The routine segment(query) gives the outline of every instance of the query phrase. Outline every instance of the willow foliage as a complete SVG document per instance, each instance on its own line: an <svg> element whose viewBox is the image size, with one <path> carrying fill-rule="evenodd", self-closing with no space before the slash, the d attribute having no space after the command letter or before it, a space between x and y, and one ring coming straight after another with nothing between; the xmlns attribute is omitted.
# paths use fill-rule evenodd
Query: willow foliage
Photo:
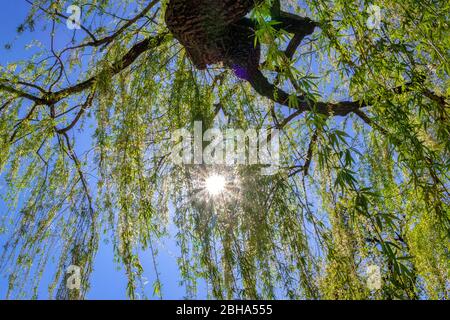
<svg viewBox="0 0 450 320"><path fill-rule="evenodd" d="M445 0L362 1L334 0L280 1L284 10L316 20L320 26L298 49L291 59L284 53L291 36L275 29L269 17L271 1L267 0L250 14L258 24L257 37L263 44L264 74L294 96L285 107L260 96L246 83L218 64L200 72L193 67L181 45L170 35L163 21L167 1L95 0L63 1L35 0L30 7L29 15L18 31L44 35L50 41L32 42L29 59L0 67L0 167L3 187L1 195L9 210L2 212L0 229L9 237L1 256L1 272L9 276L8 297L35 297L44 270L54 273L48 296L63 299L85 297L99 244L104 238L113 242L116 261L126 272L130 299L142 291L142 251L151 251L156 279L150 297L164 296L164 284L159 279L157 243L172 236L179 249L177 260L186 297L196 298L200 284L205 283L210 298L373 299L448 299L450 288L450 110L449 106L450 86L450 3ZM273 176L260 175L260 166L217 167L204 165L175 166L169 159L173 147L172 134L179 129L194 130L194 121L202 121L204 128L216 126L241 129L271 127L281 129L280 170ZM217 169L234 179L234 186L219 202L198 191L198 181ZM299 109L294 94L305 94L317 102L353 101L359 106L343 114ZM65 9L73 3L83 8L82 29L67 37ZM65 284L67 266L79 265L83 272L81 292L68 291ZM366 285L368 265L381 267L382 287L373 291ZM380 27L369 26L371 4L381 8ZM217 114L228 119L217 124Z"/></svg>

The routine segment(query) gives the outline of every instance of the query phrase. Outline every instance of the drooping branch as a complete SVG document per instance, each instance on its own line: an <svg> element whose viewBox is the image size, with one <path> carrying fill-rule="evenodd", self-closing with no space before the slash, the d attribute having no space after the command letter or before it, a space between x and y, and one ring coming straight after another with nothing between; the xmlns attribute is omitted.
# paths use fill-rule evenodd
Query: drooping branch
<svg viewBox="0 0 450 320"><path fill-rule="evenodd" d="M66 20L70 19L69 18L69 17L57 11L52 11L48 10L43 7L39 5L36 6L42 11L49 15L55 15ZM95 36L88 28L81 24L79 24L80 29L86 32L93 41L97 41L96 37ZM30 5L35 6L36 4L29 0L24 0L30 4Z"/></svg>
<svg viewBox="0 0 450 320"><path fill-rule="evenodd" d="M146 16L149 12L160 0L153 0L139 13L134 17L130 19L124 24L116 31L112 34L103 38L99 39L94 38L90 41L81 44L76 46L67 48L62 51L64 51L86 47L90 46L93 47L98 47L110 43L117 38L122 34L130 27L140 19Z"/></svg>
<svg viewBox="0 0 450 320"><path fill-rule="evenodd" d="M361 110L356 110L354 113L368 125L376 129L380 132L386 135L388 132L387 130L378 124L373 121L370 117Z"/></svg>
<svg viewBox="0 0 450 320"><path fill-rule="evenodd" d="M69 131L73 128L74 128L85 112L91 105L94 97L94 93L90 93L87 98L85 102L85 103L82 104L80 109L76 116L69 125L64 128L60 129L56 129L56 133L63 134Z"/></svg>

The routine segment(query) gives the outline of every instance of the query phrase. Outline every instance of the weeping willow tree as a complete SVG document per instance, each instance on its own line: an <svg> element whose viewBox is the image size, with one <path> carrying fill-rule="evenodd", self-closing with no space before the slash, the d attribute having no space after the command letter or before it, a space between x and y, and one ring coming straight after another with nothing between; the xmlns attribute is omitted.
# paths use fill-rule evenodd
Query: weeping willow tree
<svg viewBox="0 0 450 320"><path fill-rule="evenodd" d="M44 270L53 274L48 296L61 299L84 298L88 292L99 242L105 239L112 241L116 262L124 268L128 280L127 295L133 300L142 290L142 251L151 251L155 275L154 296L164 296L164 286L159 277L157 243L168 239L170 228L176 230L173 240L179 247L177 260L186 297L196 298L200 283L206 283L209 298L299 299L448 299L450 288L450 109L449 2L445 0L424 1L404 0L345 1L341 0L258 1L243 12L248 39L233 28L233 41L223 42L232 50L245 41L256 79L229 61L210 60L203 64L194 58L197 51L166 25L166 13L171 1L98 0L94 1L28 0L29 14L17 32L45 35L30 44L30 58L0 67L0 169L3 187L1 197L8 207L3 213L0 228L7 239L1 253L1 272L9 277L8 298L36 298ZM261 165L176 165L170 160L174 149L173 134L181 129L191 132L197 120L206 128L277 128L280 132L280 169L273 175L261 175ZM220 196L214 197L202 190L205 177L218 172L227 178L227 186ZM70 264L82 267L81 290L66 289L66 269ZM77 4L83 12L77 30L68 32L66 7ZM368 267L375 265L381 269L381 287L373 289L366 285ZM296 23L285 23L287 18L307 21L311 27L302 36L288 29ZM205 7L216 1L183 1ZM217 16L209 7L198 12ZM226 121L215 123L221 115Z"/></svg>

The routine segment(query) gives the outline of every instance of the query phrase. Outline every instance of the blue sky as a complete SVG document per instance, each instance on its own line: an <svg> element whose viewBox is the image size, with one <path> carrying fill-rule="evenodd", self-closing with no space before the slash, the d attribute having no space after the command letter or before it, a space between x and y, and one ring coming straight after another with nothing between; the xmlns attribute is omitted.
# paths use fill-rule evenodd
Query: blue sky
<svg viewBox="0 0 450 320"><path fill-rule="evenodd" d="M1 9L0 14L1 27L0 38L0 65L4 66L8 64L31 56L32 51L24 48L34 39L48 44L49 34L38 27L34 33L27 32L18 36L16 31L19 24L23 22L30 6L25 0L0 0ZM114 261L112 245L102 241L97 256L93 274L91 278L91 289L86 298L90 299L126 299L126 291L127 281L124 273ZM179 251L174 242L168 239L163 240L154 244L158 249L158 269L163 286L162 291L164 299L178 299L184 297L185 290L177 284L180 279L176 261ZM152 285L155 275L151 261L151 256L149 252L143 252L141 256L144 269L144 277L149 281L145 287L146 295L151 299L153 291ZM50 263L43 277L39 291L39 299L48 299L47 288L55 271ZM0 299L4 299L7 291L7 279L4 275L0 275ZM6 215L10 216L14 214L7 209L4 203L0 201L0 216ZM88 146L90 139L89 134L85 133L78 138ZM2 234L0 238L0 249L5 242L8 234ZM4 191L4 183L0 178L0 193ZM12 44L11 50L5 49L5 44ZM66 36L71 37L69 29Z"/></svg>

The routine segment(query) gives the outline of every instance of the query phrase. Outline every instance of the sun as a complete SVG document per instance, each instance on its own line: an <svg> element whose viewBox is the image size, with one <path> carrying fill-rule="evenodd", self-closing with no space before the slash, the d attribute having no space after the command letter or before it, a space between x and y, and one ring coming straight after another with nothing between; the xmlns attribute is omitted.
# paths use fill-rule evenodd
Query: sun
<svg viewBox="0 0 450 320"><path fill-rule="evenodd" d="M195 171L191 172L190 176L192 180L191 186L192 188L192 200L199 201L199 203L204 203L215 206L217 208L223 205L227 205L231 203L234 203L239 200L240 194L240 182L237 174L230 168L216 168L204 168L194 169Z"/></svg>
<svg viewBox="0 0 450 320"><path fill-rule="evenodd" d="M208 192L211 196L216 196L222 193L225 189L225 187L226 181L224 176L216 174L214 174L206 178L205 183L205 187Z"/></svg>

